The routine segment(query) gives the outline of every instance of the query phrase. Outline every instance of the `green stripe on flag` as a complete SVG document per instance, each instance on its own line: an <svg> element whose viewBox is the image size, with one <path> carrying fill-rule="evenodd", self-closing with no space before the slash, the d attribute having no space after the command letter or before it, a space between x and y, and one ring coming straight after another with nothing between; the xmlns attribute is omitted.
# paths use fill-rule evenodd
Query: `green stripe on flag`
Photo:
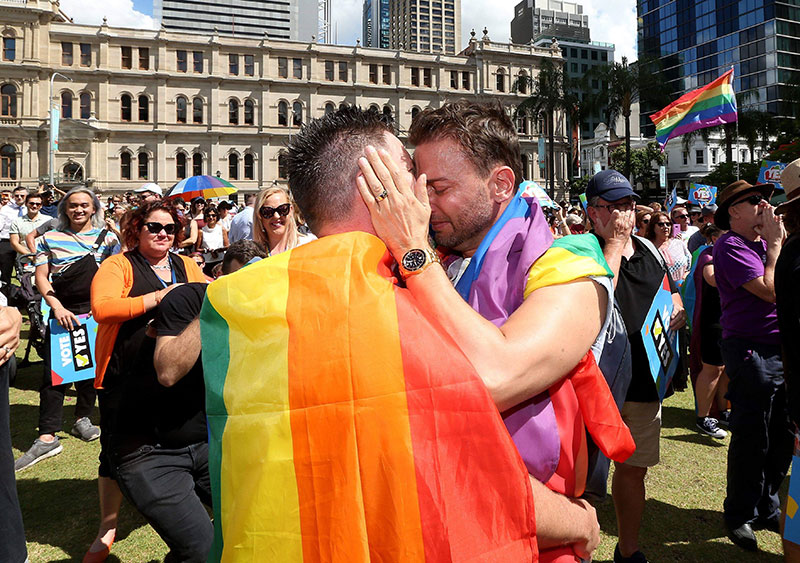
<svg viewBox="0 0 800 563"><path fill-rule="evenodd" d="M575 255L592 259L600 266L605 269L609 277L613 277L613 273L610 269L595 235L591 234L579 234L562 237L554 240L552 247L561 248L570 252Z"/></svg>

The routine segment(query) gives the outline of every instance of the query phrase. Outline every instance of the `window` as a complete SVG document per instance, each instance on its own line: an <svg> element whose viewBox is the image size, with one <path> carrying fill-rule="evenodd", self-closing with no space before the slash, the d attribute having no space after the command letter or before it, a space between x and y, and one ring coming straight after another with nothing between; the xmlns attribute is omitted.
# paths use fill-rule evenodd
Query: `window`
<svg viewBox="0 0 800 563"><path fill-rule="evenodd" d="M281 78L288 78L288 59L285 57L278 57L278 76Z"/></svg>
<svg viewBox="0 0 800 563"><path fill-rule="evenodd" d="M450 88L453 89L458 89L458 71L450 71Z"/></svg>
<svg viewBox="0 0 800 563"><path fill-rule="evenodd" d="M382 68L382 76L383 84L387 85L391 84L391 69L390 65L383 65Z"/></svg>
<svg viewBox="0 0 800 563"><path fill-rule="evenodd" d="M581 59L587 59L588 57L588 51L585 49L581 49Z"/></svg>
<svg viewBox="0 0 800 563"><path fill-rule="evenodd" d="M252 55L244 55L244 74L247 76L254 76L255 71L254 56Z"/></svg>
<svg viewBox="0 0 800 563"><path fill-rule="evenodd" d="M246 100L244 103L244 124L249 125L254 125L254 102L251 100Z"/></svg>
<svg viewBox="0 0 800 563"><path fill-rule="evenodd" d="M299 128L302 124L302 105L299 101L295 101L292 106L292 125Z"/></svg>
<svg viewBox="0 0 800 563"><path fill-rule="evenodd" d="M176 50L177 60L177 71L183 73L187 72L187 51L183 50Z"/></svg>
<svg viewBox="0 0 800 563"><path fill-rule="evenodd" d="M80 65L83 67L87 67L91 66L92 59L91 50L91 45L86 43L82 43L79 45L80 53Z"/></svg>
<svg viewBox="0 0 800 563"><path fill-rule="evenodd" d="M148 167L149 159L147 153L139 153L138 158L138 178L144 180L148 179Z"/></svg>
<svg viewBox="0 0 800 563"><path fill-rule="evenodd" d="M704 164L704 157L705 155L703 150L696 150L696 163L699 164Z"/></svg>
<svg viewBox="0 0 800 563"><path fill-rule="evenodd" d="M716 148L712 148L714 149L711 149L711 164L717 164L717 157L718 153Z"/></svg>
<svg viewBox="0 0 800 563"><path fill-rule="evenodd" d="M521 154L521 159L522 171L523 179L527 179L528 175L529 177L528 170L529 166L528 165L529 161L528 156L527 154Z"/></svg>
<svg viewBox="0 0 800 563"><path fill-rule="evenodd" d="M61 118L63 119L72 118L72 112L73 98L71 92L66 91L61 94Z"/></svg>
<svg viewBox="0 0 800 563"><path fill-rule="evenodd" d="M254 158L252 154L248 153L244 155L244 166L243 175L245 180L254 180Z"/></svg>
<svg viewBox="0 0 800 563"><path fill-rule="evenodd" d="M334 80L334 61L325 61L325 80L330 81Z"/></svg>
<svg viewBox="0 0 800 563"><path fill-rule="evenodd" d="M339 110L343 110L348 108L349 107L348 104L343 102L339 106Z"/></svg>
<svg viewBox="0 0 800 563"><path fill-rule="evenodd" d="M234 76L239 74L239 54L229 54L228 59L229 57L229 74Z"/></svg>
<svg viewBox="0 0 800 563"><path fill-rule="evenodd" d="M17 176L16 171L16 149L11 145L3 145L0 149L0 178L7 180L15 180Z"/></svg>
<svg viewBox="0 0 800 563"><path fill-rule="evenodd" d="M198 176L203 175L203 156L199 153L195 153L192 158L192 171L194 176Z"/></svg>
<svg viewBox="0 0 800 563"><path fill-rule="evenodd" d="M129 46L122 46L121 49L121 68L126 69L132 69L132 48Z"/></svg>
<svg viewBox="0 0 800 563"><path fill-rule="evenodd" d="M683 163L684 166L689 164L688 163L689 154L687 151L683 151L682 153Z"/></svg>
<svg viewBox="0 0 800 563"><path fill-rule="evenodd" d="M204 59L202 51L193 51L193 73L203 73L204 65Z"/></svg>
<svg viewBox="0 0 800 563"><path fill-rule="evenodd" d="M335 112L336 111L335 107L333 103L329 102L325 104L324 111L324 115L329 115Z"/></svg>
<svg viewBox="0 0 800 563"><path fill-rule="evenodd" d="M522 94L527 94L528 86L528 77L526 72L521 71L518 77L517 88L518 92Z"/></svg>
<svg viewBox="0 0 800 563"><path fill-rule="evenodd" d="M229 102L228 112L229 114L229 124L234 125L238 125L239 121L239 102L232 98Z"/></svg>
<svg viewBox="0 0 800 563"><path fill-rule="evenodd" d="M499 92L505 92L505 75L503 69L498 69L496 76L496 90Z"/></svg>
<svg viewBox="0 0 800 563"><path fill-rule="evenodd" d="M61 43L62 55L62 66L72 66L73 62L73 43L63 42Z"/></svg>
<svg viewBox="0 0 800 563"><path fill-rule="evenodd" d="M413 107L411 111L412 122L420 112L421 110L417 107Z"/></svg>
<svg viewBox="0 0 800 563"><path fill-rule="evenodd" d="M123 94L120 99L121 116L121 120L124 121L130 122L132 118L132 100L131 95Z"/></svg>
<svg viewBox="0 0 800 563"><path fill-rule="evenodd" d="M382 114L387 118L389 122L393 122L392 108L388 105L383 107Z"/></svg>
<svg viewBox="0 0 800 563"><path fill-rule="evenodd" d="M145 95L140 95L138 98L138 117L140 122L145 122L149 121L149 98Z"/></svg>
<svg viewBox="0 0 800 563"><path fill-rule="evenodd" d="M288 126L288 104L281 100L278 104L278 125L284 126Z"/></svg>
<svg viewBox="0 0 800 563"><path fill-rule="evenodd" d="M15 86L11 84L4 84L0 89L0 116L5 117L17 117L17 90Z"/></svg>
<svg viewBox="0 0 800 563"><path fill-rule="evenodd" d="M411 67L411 82L413 86L418 86L420 85L419 74L419 68L417 67Z"/></svg>
<svg viewBox="0 0 800 563"><path fill-rule="evenodd" d="M377 84L378 82L378 65L376 64L370 64L369 67L369 82L372 84Z"/></svg>
<svg viewBox="0 0 800 563"><path fill-rule="evenodd" d="M288 176L288 168L285 154L278 154L278 177L281 179L286 179Z"/></svg>
<svg viewBox="0 0 800 563"><path fill-rule="evenodd" d="M176 122L181 123L187 123L187 99L183 97L178 97L176 101Z"/></svg>
<svg viewBox="0 0 800 563"><path fill-rule="evenodd" d="M138 49L139 61L139 70L149 70L149 64L150 60L149 55L149 48L141 47Z"/></svg>
<svg viewBox="0 0 800 563"><path fill-rule="evenodd" d="M346 61L341 61L338 63L339 81L344 82L348 82L348 65Z"/></svg>
<svg viewBox="0 0 800 563"><path fill-rule="evenodd" d="M302 59L298 58L293 58L293 78L298 79L303 79L303 74Z"/></svg>
<svg viewBox="0 0 800 563"><path fill-rule="evenodd" d="M431 87L432 85L432 72L430 68L424 68L423 71L423 82L425 87Z"/></svg>
<svg viewBox="0 0 800 563"><path fill-rule="evenodd" d="M16 57L15 56L15 50L16 42L15 38L5 37L3 40L3 60L8 61L14 61Z"/></svg>
<svg viewBox="0 0 800 563"><path fill-rule="evenodd" d="M91 96L88 92L84 92L79 95L80 111L80 119L89 119L91 115Z"/></svg>
<svg viewBox="0 0 800 563"><path fill-rule="evenodd" d="M192 104L193 108L193 123L199 124L203 123L203 100L200 98L194 98Z"/></svg>
<svg viewBox="0 0 800 563"><path fill-rule="evenodd" d="M238 176L239 160L238 155L234 154L230 154L228 158L228 173L229 179L234 180L239 180Z"/></svg>
<svg viewBox="0 0 800 563"><path fill-rule="evenodd" d="M179 180L183 179L187 177L186 170L186 156L183 152L176 154L176 178Z"/></svg>
<svg viewBox="0 0 800 563"><path fill-rule="evenodd" d="M598 60L598 52L593 50L592 52L591 50L591 60Z"/></svg>
<svg viewBox="0 0 800 563"><path fill-rule="evenodd" d="M121 179L126 180L131 180L131 154L127 152L123 152L120 156L120 175Z"/></svg>
<svg viewBox="0 0 800 563"><path fill-rule="evenodd" d="M463 72L462 73L462 89L469 90L470 88L470 73L466 71L465 71Z"/></svg>

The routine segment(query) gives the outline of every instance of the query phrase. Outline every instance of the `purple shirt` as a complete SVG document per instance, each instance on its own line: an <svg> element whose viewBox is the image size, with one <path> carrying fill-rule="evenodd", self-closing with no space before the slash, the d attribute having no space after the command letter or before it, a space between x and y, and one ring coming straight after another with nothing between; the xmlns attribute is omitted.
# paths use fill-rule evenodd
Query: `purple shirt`
<svg viewBox="0 0 800 563"><path fill-rule="evenodd" d="M731 230L720 237L713 247L713 258L715 265L715 276L719 291L722 311L721 320L723 331L723 338L739 338L760 343L779 345L780 341L776 305L762 300L743 287L742 285L764 275L764 265L766 261L766 241L750 241Z"/></svg>

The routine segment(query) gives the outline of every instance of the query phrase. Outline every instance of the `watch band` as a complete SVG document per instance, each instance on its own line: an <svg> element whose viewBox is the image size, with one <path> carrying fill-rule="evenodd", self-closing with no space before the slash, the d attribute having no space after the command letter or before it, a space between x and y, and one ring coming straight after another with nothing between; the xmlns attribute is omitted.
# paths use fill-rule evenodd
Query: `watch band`
<svg viewBox="0 0 800 563"><path fill-rule="evenodd" d="M437 253L433 250L429 248L421 249L418 248L409 250L405 253L398 264L400 274L403 280L422 272L432 264L437 263L441 264L441 261ZM410 269L406 267L407 257L413 254L417 256L424 256L424 262L417 267Z"/></svg>

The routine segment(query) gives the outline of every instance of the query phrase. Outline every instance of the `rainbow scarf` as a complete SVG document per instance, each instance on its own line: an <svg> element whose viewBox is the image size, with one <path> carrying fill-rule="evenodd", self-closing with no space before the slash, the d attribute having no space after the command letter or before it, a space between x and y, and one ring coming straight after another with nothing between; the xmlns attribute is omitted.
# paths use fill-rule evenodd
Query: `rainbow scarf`
<svg viewBox="0 0 800 563"><path fill-rule="evenodd" d="M635 446L628 430L622 421L608 386L590 351L569 376L547 391L503 413L505 422L530 473L556 491L575 498L584 493L588 459L586 429L608 458L623 461L633 452ZM572 235L554 241L537 201L520 190L481 243L456 287L474 309L497 326L501 326L530 293L541 287L566 283L584 277L612 277L594 235Z"/></svg>
<svg viewBox="0 0 800 563"><path fill-rule="evenodd" d="M736 99L732 84L733 80L734 68L707 85L687 93L671 104L649 117L656 127L656 138L663 151L669 139L703 128L734 122L738 119Z"/></svg>
<svg viewBox="0 0 800 563"><path fill-rule="evenodd" d="M303 562L532 561L538 557L532 495L526 470L487 391L464 355L430 315L420 309L408 291L397 286L390 270L391 258L380 239L356 232L327 237L259 262L210 284L201 317L210 442L209 463L213 497L215 541L210 560Z"/></svg>

